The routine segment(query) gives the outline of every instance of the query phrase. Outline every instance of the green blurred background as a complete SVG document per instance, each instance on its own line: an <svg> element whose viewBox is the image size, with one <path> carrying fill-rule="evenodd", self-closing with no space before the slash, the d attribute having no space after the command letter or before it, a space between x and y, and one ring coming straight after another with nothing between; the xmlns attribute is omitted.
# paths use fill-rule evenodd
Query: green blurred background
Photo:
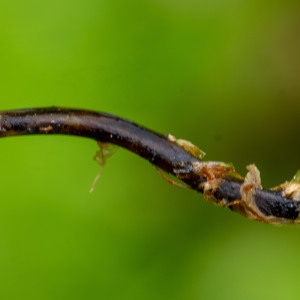
<svg viewBox="0 0 300 300"><path fill-rule="evenodd" d="M207 153L207 159L233 162L238 172L245 174L247 164L255 162L261 172L263 186L269 188L291 178L300 166L300 130L299 126L300 104L300 2L296 0L275 1L249 0L212 1L204 0L134 0L120 1L64 0L40 1L0 0L0 109L55 106L83 108L108 112L127 118L159 132L190 140ZM265 299L299 299L300 229L296 227L278 227L251 221L235 213L204 202L202 195L172 186L162 179L148 162L122 149L110 158L93 194L88 192L100 167L92 159L97 149L96 143L86 139L58 136L32 136L0 140L1 189L0 212L0 299Z"/></svg>

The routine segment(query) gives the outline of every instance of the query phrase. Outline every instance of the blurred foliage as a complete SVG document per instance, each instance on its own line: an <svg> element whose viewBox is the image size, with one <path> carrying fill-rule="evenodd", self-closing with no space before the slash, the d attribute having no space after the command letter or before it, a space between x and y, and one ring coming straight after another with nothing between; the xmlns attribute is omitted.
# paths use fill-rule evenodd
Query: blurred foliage
<svg viewBox="0 0 300 300"><path fill-rule="evenodd" d="M278 1L141 0L114 1L78 0L72 1L0 0L0 110L19 108L57 106L84 108L109 112L130 119L157 131L192 141L207 153L206 159L233 162L238 172L245 174L247 164L255 162L261 172L263 186L272 187L290 179L300 167L299 147L300 77L300 2L295 0ZM167 184L149 163L122 149L110 158L93 194L88 192L100 167L91 159L98 148L95 142L73 137L44 137L1 138L0 265L0 299L284 299L296 299L299 295L298 286L300 231L294 227L277 227L248 220L230 211L203 202L202 196Z"/></svg>

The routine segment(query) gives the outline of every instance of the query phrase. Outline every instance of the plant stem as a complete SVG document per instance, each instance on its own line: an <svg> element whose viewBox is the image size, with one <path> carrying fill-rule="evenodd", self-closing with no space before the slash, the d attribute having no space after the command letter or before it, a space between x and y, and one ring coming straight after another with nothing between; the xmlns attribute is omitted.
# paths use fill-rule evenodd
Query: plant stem
<svg viewBox="0 0 300 300"><path fill-rule="evenodd" d="M203 166L207 167L209 163L204 164L201 159L197 157L186 148L171 140L166 136L156 133L132 122L110 114L85 110L52 107L46 108L16 110L0 112L0 137L40 134L55 134L72 135L89 138L105 143L111 143L127 149L146 159L156 166L169 173L173 174L187 184L193 189L199 192L205 192L204 184L211 180L208 175L216 169L209 170L210 173L203 172L204 167L200 170L194 166ZM242 200L240 191L244 181L237 176L229 176L224 170L222 176L216 177L223 180L210 191L210 196L217 204L229 207L250 218L265 222L274 223L285 223L294 222L299 216L299 208L300 202L284 196L282 192L269 190L255 189L254 200L259 212L260 217L256 218L249 216L237 201ZM224 166L220 163L210 162L211 165Z"/></svg>

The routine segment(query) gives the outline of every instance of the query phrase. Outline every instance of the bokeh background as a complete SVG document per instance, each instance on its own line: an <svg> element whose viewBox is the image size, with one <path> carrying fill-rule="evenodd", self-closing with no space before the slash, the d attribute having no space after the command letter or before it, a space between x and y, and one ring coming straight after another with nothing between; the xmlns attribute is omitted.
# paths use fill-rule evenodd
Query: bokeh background
<svg viewBox="0 0 300 300"><path fill-rule="evenodd" d="M233 162L238 172L245 175L247 164L255 162L261 172L263 186L269 188L291 178L300 167L300 130L299 126L300 106L300 2L296 0L275 1L257 0L184 0L115 0L36 1L0 0L0 110L33 107L61 106L90 109L108 112L127 118L159 132L190 140L207 153L207 159ZM170 185L160 177L149 163L121 148L110 158L93 194L88 193L99 167L92 157L97 150L96 142L81 138L57 136L33 136L0 139L1 188L0 211L0 299L281 299L299 299L300 229L292 226L278 227L251 221L235 213L204 202L202 195Z"/></svg>

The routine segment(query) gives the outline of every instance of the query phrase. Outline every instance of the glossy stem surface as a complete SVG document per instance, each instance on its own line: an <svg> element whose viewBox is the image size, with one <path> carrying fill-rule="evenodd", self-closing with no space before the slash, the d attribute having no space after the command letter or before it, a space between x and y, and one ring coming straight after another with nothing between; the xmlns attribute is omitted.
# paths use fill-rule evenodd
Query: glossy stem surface
<svg viewBox="0 0 300 300"><path fill-rule="evenodd" d="M89 138L106 143L111 143L127 149L146 159L163 170L176 176L182 174L182 180L194 189L201 192L200 184L206 181L206 177L201 177L192 167L193 163L202 161L196 158L182 147L170 141L167 136L161 135L125 119L110 114L99 112L77 109L52 107L50 108L42 108L4 111L0 112L0 137L17 136L17 135L56 134L71 135ZM255 197L256 204L264 215L293 220L299 217L299 202L283 197L280 193L269 190L256 190ZM225 178L225 182L214 191L214 197L229 203L233 201L241 199L240 189L243 182L239 180L231 178Z"/></svg>

